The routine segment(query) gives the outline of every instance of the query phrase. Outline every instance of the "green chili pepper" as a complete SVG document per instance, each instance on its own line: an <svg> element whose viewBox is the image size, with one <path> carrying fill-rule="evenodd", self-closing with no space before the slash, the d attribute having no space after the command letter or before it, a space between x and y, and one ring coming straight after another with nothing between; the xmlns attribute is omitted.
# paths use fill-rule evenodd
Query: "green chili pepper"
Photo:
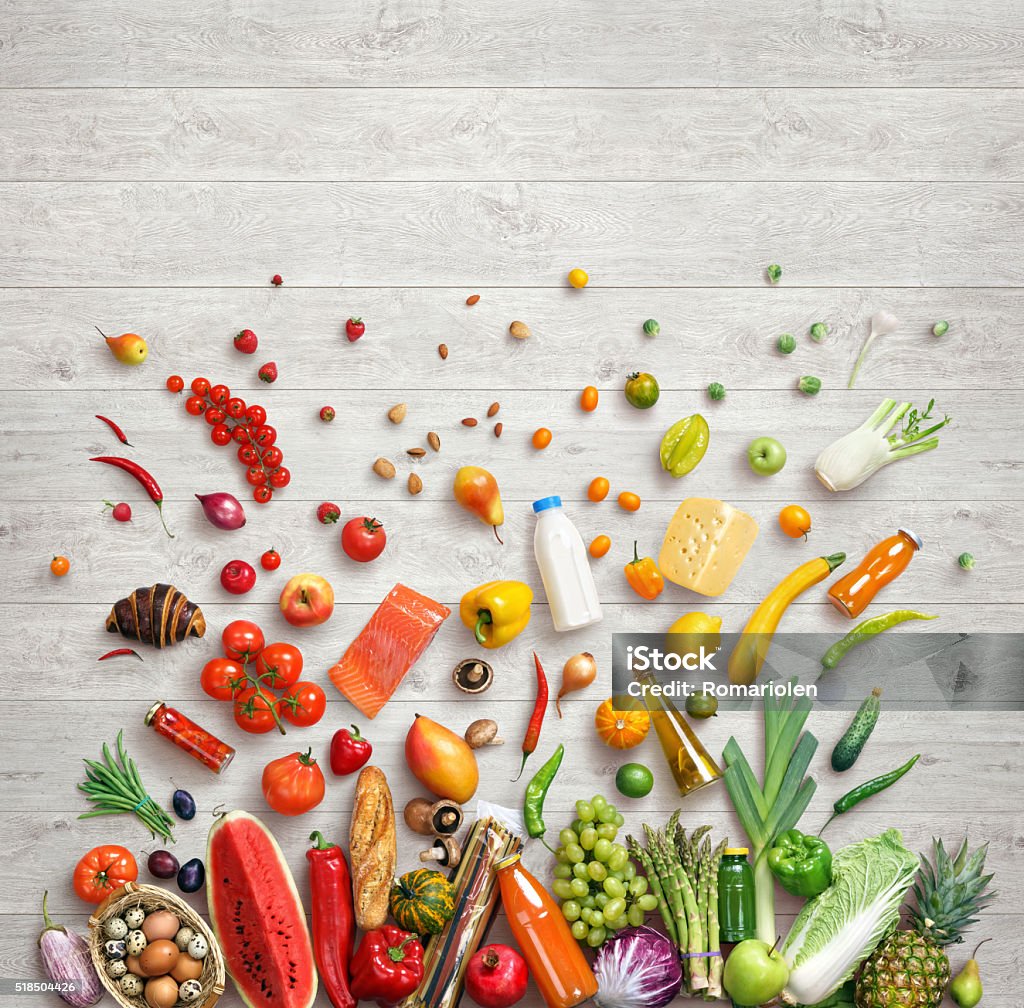
<svg viewBox="0 0 1024 1008"><path fill-rule="evenodd" d="M833 806L833 814L819 832L819 836L835 817L846 812L864 800L885 790L908 772L920 758L920 754L916 754L901 767L860 784L837 800Z"/></svg>
<svg viewBox="0 0 1024 1008"><path fill-rule="evenodd" d="M892 627L910 620L934 620L937 616L925 614L915 610L898 610L870 618L860 623L843 638L835 643L826 651L821 660L823 667L827 669L834 668L849 650Z"/></svg>
<svg viewBox="0 0 1024 1008"><path fill-rule="evenodd" d="M542 765L527 785L524 801L524 820L528 834L532 838L543 838L546 828L543 818L543 805L548 791L560 767L564 754L564 745L559 744L553 755Z"/></svg>

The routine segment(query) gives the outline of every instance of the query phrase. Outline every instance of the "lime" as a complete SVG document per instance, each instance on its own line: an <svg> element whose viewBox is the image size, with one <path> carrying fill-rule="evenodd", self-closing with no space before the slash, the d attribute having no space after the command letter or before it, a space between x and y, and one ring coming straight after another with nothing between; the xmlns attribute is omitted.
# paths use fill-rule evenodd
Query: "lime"
<svg viewBox="0 0 1024 1008"><path fill-rule="evenodd" d="M702 692L692 694L686 698L685 709L687 714L693 718L706 719L717 715L718 701L713 694Z"/></svg>
<svg viewBox="0 0 1024 1008"><path fill-rule="evenodd" d="M615 780L616 786L620 793L631 798L642 798L650 793L654 784L654 776L651 770L643 764L635 763L625 763L618 769Z"/></svg>

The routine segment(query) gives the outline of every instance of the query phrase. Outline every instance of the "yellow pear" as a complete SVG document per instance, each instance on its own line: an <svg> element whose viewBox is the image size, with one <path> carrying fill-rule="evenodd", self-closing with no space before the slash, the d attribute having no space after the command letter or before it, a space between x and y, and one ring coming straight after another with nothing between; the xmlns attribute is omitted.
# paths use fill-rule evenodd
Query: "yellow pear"
<svg viewBox="0 0 1024 1008"><path fill-rule="evenodd" d="M126 333L116 337L108 337L96 326L98 332L103 337L114 357L124 365L135 366L144 362L148 355L148 345L143 338L133 333Z"/></svg>

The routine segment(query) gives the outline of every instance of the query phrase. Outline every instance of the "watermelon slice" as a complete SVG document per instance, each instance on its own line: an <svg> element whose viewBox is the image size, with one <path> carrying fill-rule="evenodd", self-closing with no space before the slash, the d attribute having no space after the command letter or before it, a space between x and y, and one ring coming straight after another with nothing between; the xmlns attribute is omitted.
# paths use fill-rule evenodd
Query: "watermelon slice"
<svg viewBox="0 0 1024 1008"><path fill-rule="evenodd" d="M206 865L210 920L225 955L227 969L244 1003L252 1008L310 1008L317 995L317 976L305 913L291 873L274 836L258 818L238 809L219 818L209 832Z"/></svg>

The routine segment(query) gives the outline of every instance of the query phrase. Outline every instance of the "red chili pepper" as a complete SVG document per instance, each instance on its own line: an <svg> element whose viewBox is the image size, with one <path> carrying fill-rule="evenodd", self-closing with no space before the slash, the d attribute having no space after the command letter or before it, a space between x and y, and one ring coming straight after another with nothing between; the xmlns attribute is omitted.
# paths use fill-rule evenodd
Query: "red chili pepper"
<svg viewBox="0 0 1024 1008"><path fill-rule="evenodd" d="M167 528L162 511L163 493L157 482L147 471L134 461L121 457L102 456L90 458L90 461L96 461L112 465L132 475L143 487L157 506L164 529L169 537L174 537Z"/></svg>
<svg viewBox="0 0 1024 1008"><path fill-rule="evenodd" d="M113 657L127 655L133 655L141 661L144 659L142 657L135 649L125 647L112 650L100 656L97 660L102 661Z"/></svg>
<svg viewBox="0 0 1024 1008"><path fill-rule="evenodd" d="M306 852L310 868L310 879L312 899L312 934L316 964L325 989L333 1008L354 1008L356 1001L349 988L349 964L353 953L355 927L351 881L348 865L340 846L326 842L320 832L314 832L309 836L314 846Z"/></svg>
<svg viewBox="0 0 1024 1008"><path fill-rule="evenodd" d="M522 745L523 758L519 773L514 780L518 781L521 776L528 758L535 750L539 741L540 733L546 710L549 694L547 679L539 658L535 651L533 655L535 662L537 678L537 694L534 707Z"/></svg>
<svg viewBox="0 0 1024 1008"><path fill-rule="evenodd" d="M100 415L96 415L96 418L107 424L121 443L130 447L133 447L128 440L126 435L122 428L116 423L107 417Z"/></svg>

